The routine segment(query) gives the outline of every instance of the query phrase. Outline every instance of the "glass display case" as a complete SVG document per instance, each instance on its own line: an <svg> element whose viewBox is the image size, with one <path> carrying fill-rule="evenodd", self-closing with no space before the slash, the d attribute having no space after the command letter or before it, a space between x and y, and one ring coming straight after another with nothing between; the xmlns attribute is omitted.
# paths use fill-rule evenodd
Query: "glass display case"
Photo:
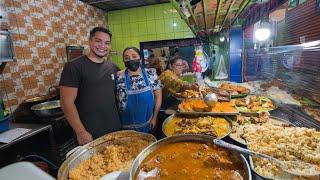
<svg viewBox="0 0 320 180"><path fill-rule="evenodd" d="M319 91L320 73L319 59L320 55L320 42L319 38L320 30L320 15L317 9L315 0L309 0L292 5L291 1L286 2L269 12L259 21L251 25L247 25L244 29L243 69L243 79L250 84L260 84L255 86L256 93L264 94L275 100L279 105L278 111L273 112L291 121L298 126L304 126L312 128L320 129L320 95ZM270 38L263 41L257 41L256 32L262 22L267 24L271 32Z"/></svg>

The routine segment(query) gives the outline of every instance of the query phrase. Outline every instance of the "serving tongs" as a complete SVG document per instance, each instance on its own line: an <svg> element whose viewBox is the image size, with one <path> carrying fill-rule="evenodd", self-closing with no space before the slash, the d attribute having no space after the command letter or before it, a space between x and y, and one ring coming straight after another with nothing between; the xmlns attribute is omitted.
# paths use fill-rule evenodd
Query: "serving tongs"
<svg viewBox="0 0 320 180"><path fill-rule="evenodd" d="M281 169L286 172L297 176L315 176L320 175L320 169L318 166L298 160L292 161L284 161L280 160L268 155L248 150L235 145L231 144L219 139L214 139L213 142L217 145L225 148L230 149L246 154L259 157L268 159L278 164Z"/></svg>

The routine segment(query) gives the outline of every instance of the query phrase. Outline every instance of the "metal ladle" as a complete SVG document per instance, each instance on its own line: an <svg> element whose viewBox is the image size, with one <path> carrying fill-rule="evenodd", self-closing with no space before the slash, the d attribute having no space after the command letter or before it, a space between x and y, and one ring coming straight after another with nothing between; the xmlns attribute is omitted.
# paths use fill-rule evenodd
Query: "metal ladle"
<svg viewBox="0 0 320 180"><path fill-rule="evenodd" d="M204 100L207 105L213 107L216 103L218 100L218 98L216 94L214 93L210 93L206 95L205 94Z"/></svg>
<svg viewBox="0 0 320 180"><path fill-rule="evenodd" d="M245 153L246 154L260 157L268 159L278 164L282 170L291 174L299 176L315 176L320 174L320 170L318 166L308 163L299 160L295 161L282 161L271 156L264 154L248 150L235 145L231 144L219 139L214 139L213 141L216 145L229 149L235 150L241 153ZM305 171L302 170L307 170Z"/></svg>

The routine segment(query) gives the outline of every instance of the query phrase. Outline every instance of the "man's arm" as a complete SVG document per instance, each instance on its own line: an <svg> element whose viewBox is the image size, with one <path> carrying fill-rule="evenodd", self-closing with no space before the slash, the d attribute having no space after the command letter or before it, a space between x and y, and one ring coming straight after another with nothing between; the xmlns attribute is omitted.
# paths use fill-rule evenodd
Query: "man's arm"
<svg viewBox="0 0 320 180"><path fill-rule="evenodd" d="M70 125L76 133L78 141L79 144L82 145L92 141L93 140L91 134L87 132L80 119L78 112L74 103L75 100L77 96L78 88L62 86L60 86L60 96L61 106L66 117Z"/></svg>
<svg viewBox="0 0 320 180"><path fill-rule="evenodd" d="M162 99L162 91L161 89L157 89L155 90L154 90L155 106L152 119L150 123L151 123L151 127L154 128L156 125L157 121L157 117L161 107Z"/></svg>

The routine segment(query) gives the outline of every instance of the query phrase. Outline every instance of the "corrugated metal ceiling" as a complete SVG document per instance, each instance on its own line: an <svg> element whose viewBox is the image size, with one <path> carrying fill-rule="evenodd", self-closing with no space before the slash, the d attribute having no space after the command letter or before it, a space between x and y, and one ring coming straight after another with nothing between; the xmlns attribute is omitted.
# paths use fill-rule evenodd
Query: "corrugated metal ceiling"
<svg viewBox="0 0 320 180"><path fill-rule="evenodd" d="M108 11L124 9L136 7L145 6L150 5L163 3L170 2L170 0L81 0L84 2L103 10Z"/></svg>

